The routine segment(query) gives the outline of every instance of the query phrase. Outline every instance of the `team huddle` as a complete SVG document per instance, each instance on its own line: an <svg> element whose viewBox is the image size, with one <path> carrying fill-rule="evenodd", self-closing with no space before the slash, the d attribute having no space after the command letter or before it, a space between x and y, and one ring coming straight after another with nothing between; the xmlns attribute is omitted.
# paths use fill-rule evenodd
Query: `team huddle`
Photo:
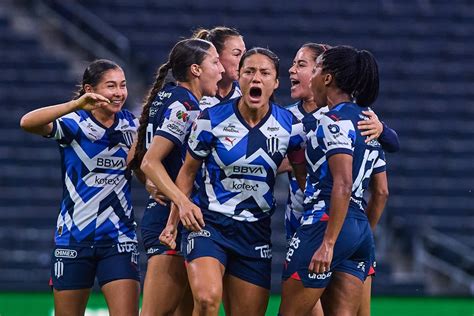
<svg viewBox="0 0 474 316"><path fill-rule="evenodd" d="M388 195L385 152L396 152L399 146L397 134L379 119L369 107L377 100L379 83L377 63L370 52L346 46L306 43L298 50L289 73L293 104L285 107L274 103L274 91L279 88L279 58L269 49L258 47L246 50L244 40L237 30L225 27L198 31L191 38L178 41L170 52L168 61L159 67L154 83L145 99L139 120L122 108L127 98L127 85L123 68L109 60L95 60L85 70L80 89L72 101L35 110L24 115L20 124L25 131L56 139L61 153L63 184L63 196L55 234L55 248L52 256L51 275L56 315L83 315L96 277L112 315L138 315L140 290L136 228L130 186L133 175L143 183L150 195L141 223L141 235L148 260L140 315L217 315L222 302L227 315L265 315L269 298L272 254L270 221L276 207L273 190L278 173L288 173L290 185L285 217L287 252L282 268L282 297L279 315L370 315L370 292L375 263L373 232L384 208Z"/></svg>

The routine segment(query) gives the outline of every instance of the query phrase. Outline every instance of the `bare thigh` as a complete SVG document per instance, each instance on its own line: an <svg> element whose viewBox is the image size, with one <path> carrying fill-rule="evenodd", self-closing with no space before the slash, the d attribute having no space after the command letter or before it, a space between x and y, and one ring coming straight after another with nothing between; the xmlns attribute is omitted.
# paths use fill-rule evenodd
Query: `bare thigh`
<svg viewBox="0 0 474 316"><path fill-rule="evenodd" d="M305 288L301 281L290 278L283 282L282 291L282 299L280 307L280 314L283 316L294 316L309 315L324 291L324 288Z"/></svg>
<svg viewBox="0 0 474 316"><path fill-rule="evenodd" d="M109 311L109 315L114 316L127 316L138 315L139 311L140 284L138 281L131 279L122 279L109 282L103 285L101 289L105 297Z"/></svg>
<svg viewBox="0 0 474 316"><path fill-rule="evenodd" d="M219 306L222 299L223 285L223 278L225 270L224 266L215 258L211 257L201 257L191 261L187 265L187 270L194 301L194 306L193 315L218 315Z"/></svg>
<svg viewBox="0 0 474 316"><path fill-rule="evenodd" d="M322 298L322 304L325 316L338 315L342 316L347 315L357 315L357 311L359 307L362 295L363 283L360 279L350 274L338 271L333 272L331 280Z"/></svg>
<svg viewBox="0 0 474 316"><path fill-rule="evenodd" d="M357 315L360 316L370 316L371 308L370 309L371 299L371 292L372 276L368 276L364 283L363 288L362 297L360 302L361 302L359 307Z"/></svg>
<svg viewBox="0 0 474 316"><path fill-rule="evenodd" d="M224 291L226 294L227 300L225 305L226 315L236 316L265 315L269 298L269 290L265 288L248 282L231 275L224 275Z"/></svg>
<svg viewBox="0 0 474 316"><path fill-rule="evenodd" d="M61 290L61 291L54 289L54 296L55 316L80 316L84 315L87 303L91 290L92 289L66 290Z"/></svg>
<svg viewBox="0 0 474 316"><path fill-rule="evenodd" d="M320 298L312 309L310 313L310 316L324 316L323 307L322 309L321 300Z"/></svg>
<svg viewBox="0 0 474 316"><path fill-rule="evenodd" d="M165 255L157 255L151 257L148 261L144 285L142 308L141 315L145 316L152 315L173 315L173 314L182 301L188 285L186 270L183 257L179 256Z"/></svg>

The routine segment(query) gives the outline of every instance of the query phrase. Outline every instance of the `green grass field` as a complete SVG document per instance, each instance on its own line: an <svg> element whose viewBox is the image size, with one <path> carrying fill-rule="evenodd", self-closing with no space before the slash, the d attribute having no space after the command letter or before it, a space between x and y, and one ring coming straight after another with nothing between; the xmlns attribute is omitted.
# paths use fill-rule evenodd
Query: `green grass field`
<svg viewBox="0 0 474 316"><path fill-rule="evenodd" d="M445 298L423 297L416 298L410 297L374 297L372 305L372 315L377 316L423 316L427 315L432 316L474 316L474 298ZM53 315L53 301L52 294L48 293L0 293L0 316L30 316ZM86 314L88 316L104 316L108 314L103 296L97 293L93 293L90 298ZM270 302L266 315L276 315L280 299L279 296L272 296ZM221 315L225 315L222 311Z"/></svg>

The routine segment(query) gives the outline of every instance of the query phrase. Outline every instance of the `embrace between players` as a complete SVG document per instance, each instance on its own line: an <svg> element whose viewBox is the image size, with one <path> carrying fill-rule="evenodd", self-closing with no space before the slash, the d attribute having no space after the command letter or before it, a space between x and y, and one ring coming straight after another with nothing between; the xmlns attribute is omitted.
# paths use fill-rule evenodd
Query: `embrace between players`
<svg viewBox="0 0 474 316"><path fill-rule="evenodd" d="M130 169L145 184L150 195L141 226L148 263L143 292L142 315L217 315L221 301L228 315L264 315L269 297L271 266L271 217L275 209L273 190L277 173L287 172L290 180L289 197L285 217L288 247L283 269L281 315L350 315L369 315L371 278L367 278L375 262L373 231L382 213L388 194L384 151L398 151L398 138L395 132L379 120L369 107L377 98L379 86L377 62L369 52L350 47L308 43L299 49L289 70L292 96L296 103L285 108L274 103L274 92L279 86L279 59L271 50L257 47L247 51L242 37L235 28L217 27L211 30L198 30L193 38L179 41L170 52L168 61L158 69L155 81L146 98L139 121L122 108L127 96L125 76L119 66L107 60L94 61L85 72L81 90L73 101L32 111L22 118L21 125L25 130L56 139L62 152L65 192L58 221L51 273L57 315L83 315L93 281L97 277L112 315L137 315L140 289L136 245L137 241L130 200ZM369 188L370 198L363 194Z"/></svg>

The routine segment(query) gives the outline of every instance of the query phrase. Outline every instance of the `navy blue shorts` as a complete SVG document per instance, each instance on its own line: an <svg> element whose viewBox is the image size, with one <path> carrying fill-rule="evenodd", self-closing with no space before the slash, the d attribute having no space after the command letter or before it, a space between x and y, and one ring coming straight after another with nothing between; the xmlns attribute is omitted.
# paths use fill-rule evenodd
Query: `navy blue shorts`
<svg viewBox="0 0 474 316"><path fill-rule="evenodd" d="M302 281L305 287L316 288L326 288L331 278L332 273L336 271L343 272L356 276L364 282L373 261L374 245L372 232L367 220L363 220L352 218L346 218L334 248L333 259L331 265L330 270L324 273L309 273L308 268L315 251L319 248L322 242L327 225L327 221L321 221L311 225L302 225L297 231L291 241L286 256L283 274L283 279L293 278Z"/></svg>
<svg viewBox="0 0 474 316"><path fill-rule="evenodd" d="M51 279L53 288L57 290L71 290L92 288L96 277L101 287L107 283L115 280L124 279L131 279L140 281L140 272L138 262L139 258L139 254L136 243L122 243L107 247L103 246L99 247L75 246L56 246L52 254Z"/></svg>
<svg viewBox="0 0 474 316"><path fill-rule="evenodd" d="M166 206L159 204L155 200L150 200L143 217L141 225L141 232L144 246L148 259L155 255L182 255L179 248L181 244L181 233L182 227L181 223L179 224L177 237L176 239L177 249L172 249L160 243L159 237L166 225L170 212L170 205L168 202Z"/></svg>
<svg viewBox="0 0 474 316"><path fill-rule="evenodd" d="M219 262L225 266L225 273L236 277L245 281L270 290L271 272L271 245L270 234L271 234L269 218L258 222L240 222L219 214L213 214L214 222L206 221L204 229L199 232L190 232L183 228L182 243L182 248L187 262L203 257L211 257L216 258Z"/></svg>

